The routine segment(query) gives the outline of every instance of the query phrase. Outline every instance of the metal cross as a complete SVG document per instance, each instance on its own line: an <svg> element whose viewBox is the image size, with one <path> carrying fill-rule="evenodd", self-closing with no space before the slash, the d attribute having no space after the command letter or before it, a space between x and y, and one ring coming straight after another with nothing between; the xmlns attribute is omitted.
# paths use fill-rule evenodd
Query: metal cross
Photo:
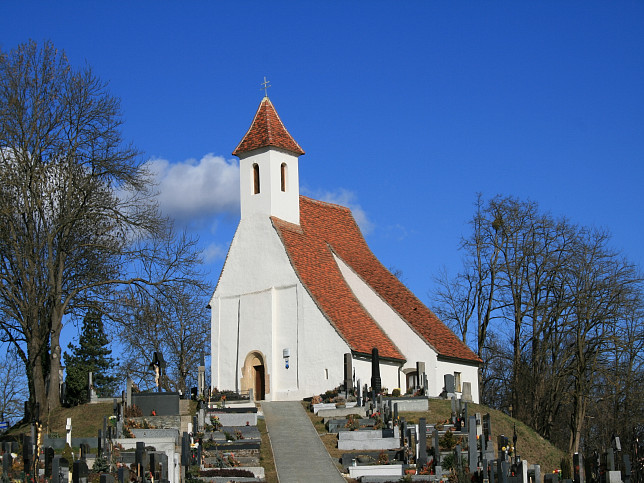
<svg viewBox="0 0 644 483"><path fill-rule="evenodd" d="M265 82L261 83L263 87L260 89L264 89L265 93L265 97L268 97L267 93L267 89L270 87L271 87L265 76L264 77L264 81Z"/></svg>

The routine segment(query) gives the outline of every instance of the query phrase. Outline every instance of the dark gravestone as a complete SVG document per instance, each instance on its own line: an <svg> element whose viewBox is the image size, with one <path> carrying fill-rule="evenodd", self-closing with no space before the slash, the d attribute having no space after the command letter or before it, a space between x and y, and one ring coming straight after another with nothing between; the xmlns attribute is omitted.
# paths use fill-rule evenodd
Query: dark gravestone
<svg viewBox="0 0 644 483"><path fill-rule="evenodd" d="M460 444L457 444L454 449L454 460L455 468L460 468L462 464L462 453Z"/></svg>
<svg viewBox="0 0 644 483"><path fill-rule="evenodd" d="M574 483L585 483L584 472L583 458L581 453L574 453L573 458Z"/></svg>
<svg viewBox="0 0 644 483"><path fill-rule="evenodd" d="M2 455L2 461L3 475L7 475L6 476L10 475L13 461L11 454L12 453L6 452Z"/></svg>
<svg viewBox="0 0 644 483"><path fill-rule="evenodd" d="M80 459L82 460L86 460L90 450L90 448L89 444L85 443L81 443L80 446Z"/></svg>
<svg viewBox="0 0 644 483"><path fill-rule="evenodd" d="M398 422L398 404L397 402L393 404L393 418L394 424L397 424Z"/></svg>
<svg viewBox="0 0 644 483"><path fill-rule="evenodd" d="M69 463L67 459L58 455L56 455L53 460L52 465L52 483L68 483L69 479Z"/></svg>
<svg viewBox="0 0 644 483"><path fill-rule="evenodd" d="M31 436L23 435L23 461L25 473L31 474L32 470L33 456L33 449L32 440Z"/></svg>
<svg viewBox="0 0 644 483"><path fill-rule="evenodd" d="M352 357L352 353L344 353L344 383L345 391L348 392L353 390L353 378Z"/></svg>
<svg viewBox="0 0 644 483"><path fill-rule="evenodd" d="M117 476L118 474L118 479L119 483L128 483L130 479L129 473L130 473L129 469L126 467L120 467L119 466Z"/></svg>
<svg viewBox="0 0 644 483"><path fill-rule="evenodd" d="M559 476L556 474L551 473L547 473L545 474L544 475L544 483L559 483Z"/></svg>
<svg viewBox="0 0 644 483"><path fill-rule="evenodd" d="M448 394L453 394L455 391L455 384L454 375L452 374L445 374L444 377L444 384L445 392Z"/></svg>
<svg viewBox="0 0 644 483"><path fill-rule="evenodd" d="M632 471L630 459L630 458L629 454L625 453L623 455L623 473L622 471L623 479L624 483L631 483Z"/></svg>
<svg viewBox="0 0 644 483"><path fill-rule="evenodd" d="M52 475L52 465L55 454L53 447L44 447L45 464L44 473L46 478L50 478Z"/></svg>
<svg viewBox="0 0 644 483"><path fill-rule="evenodd" d="M468 453L469 469L471 476L477 471L478 461L477 441L476 420L475 416L471 416L469 419L468 446Z"/></svg>
<svg viewBox="0 0 644 483"><path fill-rule="evenodd" d="M608 448L606 460L607 462L607 471L615 471L615 467L614 452L613 448Z"/></svg>
<svg viewBox="0 0 644 483"><path fill-rule="evenodd" d="M372 348L372 373L371 384L372 388L375 393L381 393L381 381L379 363L379 356L377 348Z"/></svg>
<svg viewBox="0 0 644 483"><path fill-rule="evenodd" d="M191 459L190 442L190 438L188 432L183 432L182 438L181 455L181 466L187 467L190 466Z"/></svg>
<svg viewBox="0 0 644 483"><path fill-rule="evenodd" d="M427 448L426 435L427 431L425 418L420 418L419 421L418 449L418 456L417 467L424 467L427 463Z"/></svg>
<svg viewBox="0 0 644 483"><path fill-rule="evenodd" d="M441 461L440 449L439 444L439 434L438 430L434 428L433 433L433 441L434 457L435 465L440 465Z"/></svg>
<svg viewBox="0 0 644 483"><path fill-rule="evenodd" d="M97 457L100 458L104 456L103 453L104 448L103 441L103 432L100 428L98 431L97 444Z"/></svg>
<svg viewBox="0 0 644 483"><path fill-rule="evenodd" d="M115 479L114 478L111 474L106 474L104 473L100 475L100 478L99 483L115 483Z"/></svg>
<svg viewBox="0 0 644 483"><path fill-rule="evenodd" d="M468 432L469 430L469 424L468 407L468 403L463 401L462 406L462 415L463 427L464 425L463 431Z"/></svg>
<svg viewBox="0 0 644 483"><path fill-rule="evenodd" d="M73 483L87 483L88 479L89 472L87 464L84 460L78 460L73 462L73 466L72 479Z"/></svg>
<svg viewBox="0 0 644 483"><path fill-rule="evenodd" d="M139 476L143 474L147 469L148 463L147 453L145 447L145 443L140 441L136 442L135 459L135 464L137 465Z"/></svg>

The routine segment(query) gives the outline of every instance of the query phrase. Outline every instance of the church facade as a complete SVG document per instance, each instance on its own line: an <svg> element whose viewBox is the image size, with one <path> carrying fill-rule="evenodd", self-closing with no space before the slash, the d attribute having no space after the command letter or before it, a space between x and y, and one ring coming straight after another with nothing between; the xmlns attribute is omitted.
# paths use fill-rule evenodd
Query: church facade
<svg viewBox="0 0 644 483"><path fill-rule="evenodd" d="M211 334L211 386L251 395L258 400L296 400L322 393L343 383L370 385L372 349L379 349L381 387L389 389L400 388L403 393L426 382L429 396L436 396L444 391L444 375L453 375L455 383L454 392L459 393L464 382L471 383L473 401L478 402L478 357L447 328L424 304L378 261L367 245L349 209L338 205L310 199L299 194L299 157L305 153L288 132L268 97L264 97L247 132L233 153L240 158L241 218L210 304L212 321Z"/></svg>

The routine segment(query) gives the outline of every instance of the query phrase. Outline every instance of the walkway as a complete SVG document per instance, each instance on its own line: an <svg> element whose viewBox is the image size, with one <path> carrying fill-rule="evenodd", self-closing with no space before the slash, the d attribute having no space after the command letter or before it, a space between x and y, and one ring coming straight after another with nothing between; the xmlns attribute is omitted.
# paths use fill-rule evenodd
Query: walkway
<svg viewBox="0 0 644 483"><path fill-rule="evenodd" d="M261 403L270 439L275 461L279 483L332 482L345 483L344 479L330 457L327 451L300 402L295 401L281 402L265 402Z"/></svg>

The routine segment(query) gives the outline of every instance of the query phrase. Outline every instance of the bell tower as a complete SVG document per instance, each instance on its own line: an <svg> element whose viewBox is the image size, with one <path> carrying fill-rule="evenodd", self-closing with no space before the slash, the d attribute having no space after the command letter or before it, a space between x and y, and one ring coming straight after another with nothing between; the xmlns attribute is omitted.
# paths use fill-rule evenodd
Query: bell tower
<svg viewBox="0 0 644 483"><path fill-rule="evenodd" d="M299 225L299 184L298 161L299 156L304 154L303 150L287 131L269 98L265 96L261 102L250 127L232 154L240 158L240 186L241 220L257 215L272 216Z"/></svg>

